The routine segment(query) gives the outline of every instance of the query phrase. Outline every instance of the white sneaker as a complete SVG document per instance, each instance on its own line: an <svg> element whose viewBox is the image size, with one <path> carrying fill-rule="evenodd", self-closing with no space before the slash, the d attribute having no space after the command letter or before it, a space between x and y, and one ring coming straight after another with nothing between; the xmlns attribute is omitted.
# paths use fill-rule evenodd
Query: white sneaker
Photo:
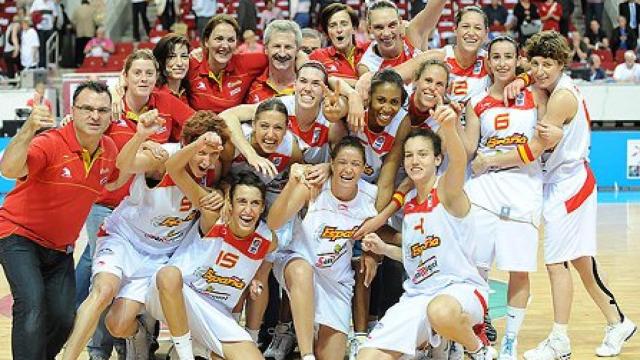
<svg viewBox="0 0 640 360"><path fill-rule="evenodd" d="M488 347L484 346L476 352L475 353L465 352L468 358L468 359L475 360L493 360L492 355L488 353Z"/></svg>
<svg viewBox="0 0 640 360"><path fill-rule="evenodd" d="M518 360L517 353L517 339L514 334L508 332L503 338L501 344L501 348L500 353L498 359L501 360Z"/></svg>
<svg viewBox="0 0 640 360"><path fill-rule="evenodd" d="M353 335L349 340L349 360L356 360L359 349L361 345L365 342L367 338L366 335Z"/></svg>
<svg viewBox="0 0 640 360"><path fill-rule="evenodd" d="M624 322L614 325L608 325L605 329L605 336L600 346L596 350L596 355L602 357L610 357L617 356L621 352L623 344L633 336L638 328L636 326L632 321L625 317Z"/></svg>
<svg viewBox="0 0 640 360"><path fill-rule="evenodd" d="M534 349L526 351L524 355L525 360L569 360L571 356L571 349L569 337L552 333Z"/></svg>
<svg viewBox="0 0 640 360"><path fill-rule="evenodd" d="M277 325L275 329L273 339L263 354L265 358L273 358L276 360L283 360L294 350L295 344L295 336L292 332L290 323L283 323Z"/></svg>

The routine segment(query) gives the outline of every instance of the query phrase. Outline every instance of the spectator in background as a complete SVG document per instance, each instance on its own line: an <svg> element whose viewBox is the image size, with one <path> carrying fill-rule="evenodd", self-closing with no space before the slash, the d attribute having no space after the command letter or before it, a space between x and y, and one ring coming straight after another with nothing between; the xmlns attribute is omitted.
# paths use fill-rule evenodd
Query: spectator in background
<svg viewBox="0 0 640 360"><path fill-rule="evenodd" d="M264 46L258 42L258 39L256 35L253 30L245 30L243 34L243 43L237 47L236 53L240 54L251 53L264 53Z"/></svg>
<svg viewBox="0 0 640 360"><path fill-rule="evenodd" d="M39 54L40 40L37 32L33 27L31 18L25 16L21 21L21 27L22 29L20 43L20 59L22 68L27 69L38 67L39 60Z"/></svg>
<svg viewBox="0 0 640 360"><path fill-rule="evenodd" d="M100 57L106 62L111 54L115 51L115 47L113 42L110 38L106 37L104 27L99 27L96 32L96 36L87 43L84 50L85 56Z"/></svg>
<svg viewBox="0 0 640 360"><path fill-rule="evenodd" d="M197 36L201 38L203 30L210 19L216 14L217 8L217 4L216 0L193 0L192 5L192 10L196 16L196 20Z"/></svg>
<svg viewBox="0 0 640 360"><path fill-rule="evenodd" d="M585 16L585 22L588 23L592 20L596 20L601 23L604 7L604 0L587 0L587 6Z"/></svg>
<svg viewBox="0 0 640 360"><path fill-rule="evenodd" d="M633 50L627 50L624 54L624 62L616 66L614 71L613 78L616 82L631 83L640 83L640 64L636 63L636 56Z"/></svg>
<svg viewBox="0 0 640 360"><path fill-rule="evenodd" d="M163 30L169 31L176 20L176 17L180 10L180 0L155 0L155 3L158 17L160 19Z"/></svg>
<svg viewBox="0 0 640 360"><path fill-rule="evenodd" d="M317 30L309 28L304 28L306 29L302 29L302 40L300 49L308 55L310 55L313 51L322 47L322 36Z"/></svg>
<svg viewBox="0 0 640 360"><path fill-rule="evenodd" d="M131 0L132 4L133 28L133 36L135 41L138 42L141 40L139 26L139 22L141 18L145 31L147 38L150 31L150 26L149 21L147 17L147 0Z"/></svg>
<svg viewBox="0 0 640 360"><path fill-rule="evenodd" d="M43 82L38 82L35 86L34 93L31 98L27 100L26 106L30 108L34 108L36 106L40 105L44 106L51 112L53 107L51 101L45 97L46 84Z"/></svg>
<svg viewBox="0 0 640 360"><path fill-rule="evenodd" d="M14 16L11 23L7 27L4 38L5 40L3 57L7 68L7 76L10 78L14 78L16 74L19 74L20 70L20 43L21 25L18 16Z"/></svg>
<svg viewBox="0 0 640 360"><path fill-rule="evenodd" d="M563 10L561 18L559 22L560 33L567 37L569 33L570 26L572 19L572 15L574 11L575 7L574 0L558 0L558 2L562 7Z"/></svg>
<svg viewBox="0 0 640 360"><path fill-rule="evenodd" d="M559 32L559 22L562 16L562 7L557 1L553 0L547 0L541 4L539 9L540 15L542 22L542 30L554 30Z"/></svg>
<svg viewBox="0 0 640 360"><path fill-rule="evenodd" d="M310 27L311 23L311 18L310 14L311 8L311 0L290 0L290 7L292 11L291 18L299 25L301 29L305 28Z"/></svg>
<svg viewBox="0 0 640 360"><path fill-rule="evenodd" d="M82 0L81 4L74 10L71 21L75 29L76 36L75 47L75 58L76 66L80 66L84 59L84 50L88 42L95 36L96 24L94 18L94 10L90 5L88 0Z"/></svg>
<svg viewBox="0 0 640 360"><path fill-rule="evenodd" d="M252 30L256 33L257 27L257 9L255 3L251 0L240 0L237 10L237 19L241 34L248 30Z"/></svg>
<svg viewBox="0 0 640 360"><path fill-rule="evenodd" d="M437 26L431 30L428 41L428 48L431 49L437 49L442 47L441 41L441 37L438 30Z"/></svg>
<svg viewBox="0 0 640 360"><path fill-rule="evenodd" d="M638 25L640 22L640 4L638 4L636 0L625 0L619 4L619 15L625 17L629 26L634 32L637 38L638 34Z"/></svg>
<svg viewBox="0 0 640 360"><path fill-rule="evenodd" d="M363 44L367 43L372 40L368 32L368 28L366 19L364 17L359 20L359 22L355 34L356 43L360 43Z"/></svg>
<svg viewBox="0 0 640 360"><path fill-rule="evenodd" d="M536 5L530 2L530 0L519 0L515 6L513 11L516 21L515 31L518 35L518 39L520 46L523 46L528 38L541 30L541 22L539 13Z"/></svg>
<svg viewBox="0 0 640 360"><path fill-rule="evenodd" d="M599 20L594 19L589 22L589 26L585 32L585 37L589 39L590 44L594 46L595 48L599 48L601 46L598 44L602 43L603 39L607 37L607 36L600 26Z"/></svg>
<svg viewBox="0 0 640 360"><path fill-rule="evenodd" d="M611 46L614 56L618 49L627 50L631 50L635 49L637 42L637 36L636 34L627 23L627 19L623 16L618 16L618 26L613 29L611 39Z"/></svg>
<svg viewBox="0 0 640 360"><path fill-rule="evenodd" d="M40 45L39 50L39 56L38 67L46 67L46 42L54 32L55 19L58 15L57 11L57 7L53 0L34 0L32 4L29 12L38 35Z"/></svg>
<svg viewBox="0 0 640 360"><path fill-rule="evenodd" d="M274 0L265 0L265 8L260 14L260 19L259 28L262 30L266 29L266 26L272 21L278 19L282 19L281 10L279 7L275 6Z"/></svg>
<svg viewBox="0 0 640 360"><path fill-rule="evenodd" d="M572 62L582 63L586 63L589 57L591 52L586 42L582 38L578 31L573 31L571 34L569 43L572 56Z"/></svg>
<svg viewBox="0 0 640 360"><path fill-rule="evenodd" d="M508 11L502 4L500 0L491 0L491 3L483 7L483 10L487 16L489 23L490 32L494 33L497 32L504 32L507 19L508 15Z"/></svg>
<svg viewBox="0 0 640 360"><path fill-rule="evenodd" d="M589 59L590 70L590 74L589 81L605 80L607 77L606 73L601 67L601 61L600 57L596 54L592 54Z"/></svg>

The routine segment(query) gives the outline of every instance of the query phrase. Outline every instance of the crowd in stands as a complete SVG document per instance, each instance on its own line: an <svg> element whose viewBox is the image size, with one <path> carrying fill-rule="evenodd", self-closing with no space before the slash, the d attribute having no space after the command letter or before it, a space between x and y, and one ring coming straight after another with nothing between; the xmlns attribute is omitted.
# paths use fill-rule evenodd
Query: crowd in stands
<svg viewBox="0 0 640 360"><path fill-rule="evenodd" d="M477 0L477 4L482 5L490 24L490 39L505 33L518 39L521 46L534 34L543 30L557 30L567 37L573 53L573 63L570 68L576 77L588 80L612 79L617 65L628 64L626 53L630 51L637 58L638 44L638 25L640 21L640 0L627 0L620 2L617 17L611 31L603 30L604 0L582 0L583 15L574 14L574 0L518 0L515 4L498 0ZM1 7L6 24L0 23L4 42L2 75L12 79L22 69L46 66L45 41L55 31L75 39L73 45L61 48L61 59L74 59L60 65L67 67L82 67L83 63L91 65L107 65L106 69L110 71L109 57L118 49L102 27L105 16L105 0L84 0L67 17L62 0L0 0ZM154 0L158 17L154 23L147 18L147 0L130 0L132 4L132 33L134 42L140 47L151 47L167 32L183 33L193 40L192 45L196 45L204 25L215 13L224 12L236 14L243 36L244 43L238 47L237 52L263 52L261 34L268 23L276 19L292 18L303 28L313 29L318 27L317 15L321 9L335 0L280 0L241 0L237 3L223 0ZM438 47L452 40L445 24L446 19L440 19L441 25L430 34L430 47ZM423 1L404 0L408 7L405 17L415 14L425 5ZM362 23L356 36L359 41L369 41L366 24ZM474 0L452 0L451 10L471 4ZM366 1L353 0L350 5L358 7L362 19ZM318 33L308 33L307 40L318 36L322 45L324 38ZM132 48L126 45L118 58L124 58ZM575 24L576 19L583 19L584 24ZM92 57L86 63L84 57ZM582 34L578 29L585 29Z"/></svg>

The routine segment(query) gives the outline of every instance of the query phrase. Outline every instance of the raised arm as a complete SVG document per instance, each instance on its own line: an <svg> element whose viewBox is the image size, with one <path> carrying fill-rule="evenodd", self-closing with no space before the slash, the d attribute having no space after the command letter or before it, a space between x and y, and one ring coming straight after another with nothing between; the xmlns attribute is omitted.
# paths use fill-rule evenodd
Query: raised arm
<svg viewBox="0 0 640 360"><path fill-rule="evenodd" d="M158 111L155 109L140 115L137 125L136 132L132 138L128 141L120 151L116 159L116 165L120 172L126 174L131 174L144 173L149 171L160 170L163 165L163 163L146 151L140 151L144 142L164 124L164 120L158 116Z"/></svg>
<svg viewBox="0 0 640 360"><path fill-rule="evenodd" d="M422 48L427 42L428 37L433 28L436 26L446 3L446 0L429 0L424 9L419 12L410 22L406 31L406 35L410 42L417 48L424 50L427 50Z"/></svg>
<svg viewBox="0 0 640 360"><path fill-rule="evenodd" d="M271 206L267 219L267 224L271 230L275 230L279 229L297 213L309 201L311 194L311 190L304 182L305 165L297 164L292 164L289 180L283 190Z"/></svg>
<svg viewBox="0 0 640 360"><path fill-rule="evenodd" d="M475 155L478 145L480 137L480 123L478 117L473 108L471 102L468 102L465 110L466 112L466 124L459 127L459 131L463 142L466 153L468 159L472 159Z"/></svg>

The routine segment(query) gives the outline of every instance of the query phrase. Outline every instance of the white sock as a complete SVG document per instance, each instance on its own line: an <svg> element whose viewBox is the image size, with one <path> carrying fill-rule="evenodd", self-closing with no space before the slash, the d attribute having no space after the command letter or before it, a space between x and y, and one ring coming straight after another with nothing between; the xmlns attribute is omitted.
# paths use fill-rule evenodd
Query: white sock
<svg viewBox="0 0 640 360"><path fill-rule="evenodd" d="M507 306L507 313L506 328L505 333L510 333L517 337L523 322L526 313L526 309Z"/></svg>
<svg viewBox="0 0 640 360"><path fill-rule="evenodd" d="M303 355L301 360L315 360L315 358L314 354L305 354L307 355Z"/></svg>
<svg viewBox="0 0 640 360"><path fill-rule="evenodd" d="M257 344L258 342L259 329L253 330L254 329L245 328L245 329L249 334L251 337L253 341L253 342Z"/></svg>
<svg viewBox="0 0 640 360"><path fill-rule="evenodd" d="M235 321L239 323L240 322L241 314L242 313L232 313L232 317L233 317Z"/></svg>
<svg viewBox="0 0 640 360"><path fill-rule="evenodd" d="M190 332L188 332L181 336L174 337L174 336L171 337L180 360L193 360L194 358L192 347L192 344Z"/></svg>
<svg viewBox="0 0 640 360"><path fill-rule="evenodd" d="M554 322L552 330L552 334L557 334L562 336L567 337L567 331L568 325L566 324L559 324Z"/></svg>

